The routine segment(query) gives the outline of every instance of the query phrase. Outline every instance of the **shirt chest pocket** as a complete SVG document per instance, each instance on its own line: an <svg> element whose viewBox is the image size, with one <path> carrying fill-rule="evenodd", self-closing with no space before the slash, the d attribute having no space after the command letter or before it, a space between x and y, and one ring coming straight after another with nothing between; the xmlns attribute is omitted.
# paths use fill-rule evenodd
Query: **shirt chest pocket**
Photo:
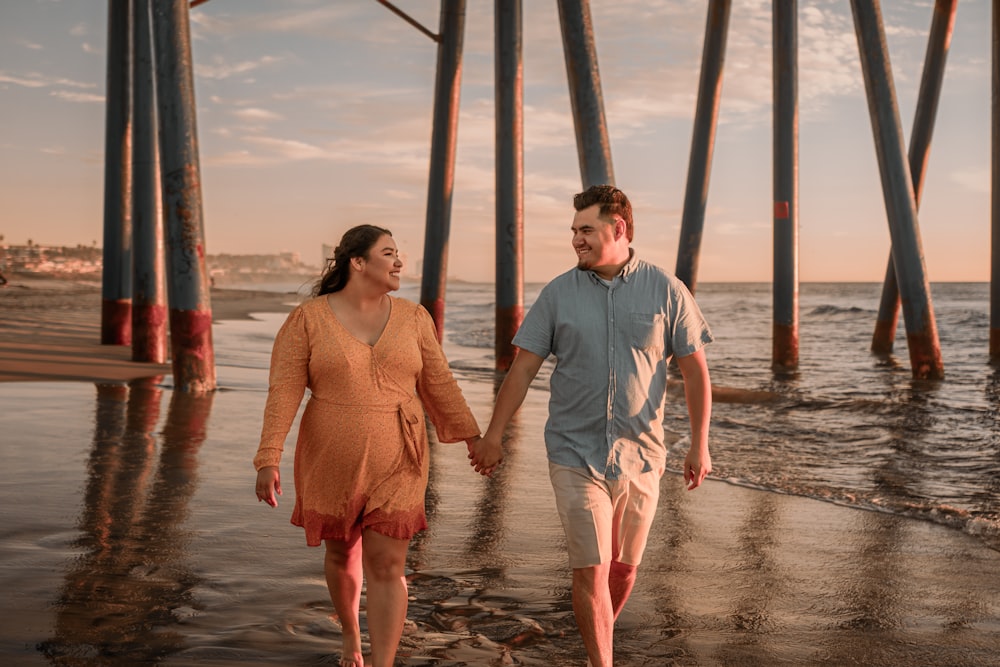
<svg viewBox="0 0 1000 667"><path fill-rule="evenodd" d="M666 321L664 314L631 313L631 342L637 348L650 350L664 348L664 344Z"/></svg>

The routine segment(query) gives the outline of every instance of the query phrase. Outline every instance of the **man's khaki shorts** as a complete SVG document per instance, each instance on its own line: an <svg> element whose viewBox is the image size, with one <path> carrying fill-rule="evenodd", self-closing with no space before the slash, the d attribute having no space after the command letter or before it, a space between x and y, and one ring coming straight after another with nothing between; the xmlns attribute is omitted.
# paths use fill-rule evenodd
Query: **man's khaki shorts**
<svg viewBox="0 0 1000 667"><path fill-rule="evenodd" d="M592 478L586 469L563 466L549 462L549 470L557 507L567 539L570 566L575 569L599 565L612 560L636 567L640 563L657 506L662 469L644 473L633 479L621 480L601 480Z"/></svg>

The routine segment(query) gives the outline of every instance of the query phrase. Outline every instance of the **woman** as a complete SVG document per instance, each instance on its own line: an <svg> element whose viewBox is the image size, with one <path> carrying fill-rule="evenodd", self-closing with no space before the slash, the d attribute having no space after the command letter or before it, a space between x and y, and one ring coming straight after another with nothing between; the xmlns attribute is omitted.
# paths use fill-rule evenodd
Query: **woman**
<svg viewBox="0 0 1000 667"><path fill-rule="evenodd" d="M426 526L424 496L428 478L428 443L423 415L426 410L441 442L476 441L481 433L442 352L430 315L419 305L387 294L399 288L402 263L390 231L370 225L363 225L346 231L311 298L293 310L276 336L271 359L269 389L260 444L254 463L257 472L256 492L258 499L274 507L281 492L279 463L284 444L307 386L312 391L300 423L294 459L295 505L291 522L304 528L308 546L326 545L325 572L331 598L343 629L342 667L364 667L358 618L363 575L367 580L367 614L373 667L392 666L408 609L404 564L410 539Z"/></svg>

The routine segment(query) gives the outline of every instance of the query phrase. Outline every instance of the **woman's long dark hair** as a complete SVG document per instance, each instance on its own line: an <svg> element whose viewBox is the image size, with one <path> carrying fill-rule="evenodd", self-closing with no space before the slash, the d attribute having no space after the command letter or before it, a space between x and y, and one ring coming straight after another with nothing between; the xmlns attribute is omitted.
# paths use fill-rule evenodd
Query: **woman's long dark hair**
<svg viewBox="0 0 1000 667"><path fill-rule="evenodd" d="M367 258L369 252L382 235L393 236L389 230L377 226L364 224L354 227L346 231L343 235L331 258L327 258L327 262L324 272L313 288L313 296L318 296L339 291L345 287L349 278L350 266L350 260L357 257Z"/></svg>

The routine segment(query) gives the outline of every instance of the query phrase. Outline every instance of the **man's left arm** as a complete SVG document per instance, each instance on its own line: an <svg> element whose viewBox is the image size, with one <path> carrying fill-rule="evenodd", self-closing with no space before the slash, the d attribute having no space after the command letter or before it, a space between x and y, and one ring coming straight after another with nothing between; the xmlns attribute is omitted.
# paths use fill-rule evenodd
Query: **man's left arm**
<svg viewBox="0 0 1000 667"><path fill-rule="evenodd" d="M687 356L678 357L676 361L684 380L684 388L691 430L691 445L684 464L684 479L690 491L697 488L712 470L708 439L712 405L711 382L704 347Z"/></svg>

